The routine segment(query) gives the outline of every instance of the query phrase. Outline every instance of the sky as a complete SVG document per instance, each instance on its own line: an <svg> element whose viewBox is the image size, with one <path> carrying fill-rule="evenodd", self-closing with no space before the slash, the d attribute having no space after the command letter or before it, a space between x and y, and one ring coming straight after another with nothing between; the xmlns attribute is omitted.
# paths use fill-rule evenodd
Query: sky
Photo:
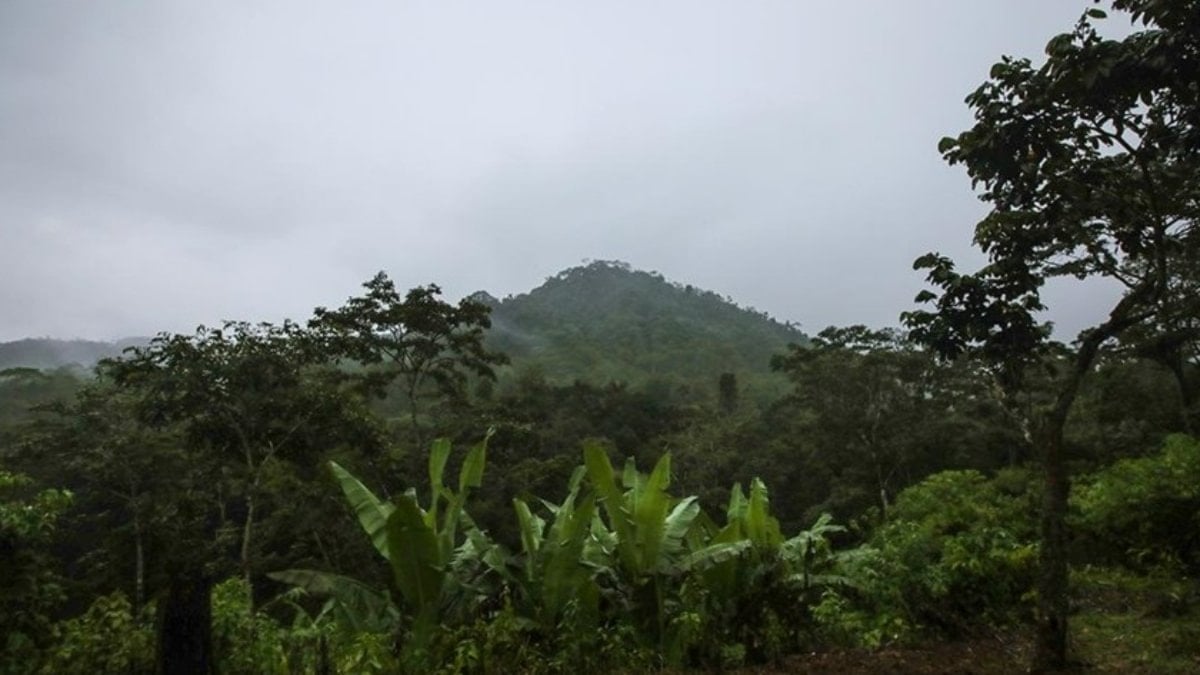
<svg viewBox="0 0 1200 675"><path fill-rule="evenodd" d="M972 227L985 212L961 167L947 167L936 151L937 140L971 125L964 99L1003 53L1039 59L1049 38L1072 27L1088 0L733 1L315 2L77 2L6 0L0 4L0 341L33 336L104 339L190 329L225 319L306 320L315 306L338 306L380 269L402 288L437 282L451 300L481 289L500 297L524 292L585 259L614 259L725 295L813 333L828 325L895 325L924 283L910 263L925 251L939 250L971 269L982 260L971 248ZM1049 317L1069 332L1100 320L1113 289L1094 284L1051 288Z"/></svg>

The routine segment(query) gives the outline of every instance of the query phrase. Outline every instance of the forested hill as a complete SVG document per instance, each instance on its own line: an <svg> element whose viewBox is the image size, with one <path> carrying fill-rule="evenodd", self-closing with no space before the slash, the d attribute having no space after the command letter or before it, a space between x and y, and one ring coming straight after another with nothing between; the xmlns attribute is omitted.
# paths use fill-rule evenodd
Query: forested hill
<svg viewBox="0 0 1200 675"><path fill-rule="evenodd" d="M789 343L808 340L796 327L775 320L764 313L740 306L713 292L667 281L659 273L634 270L626 262L598 261L561 271L533 291L499 300L482 291L473 296L493 307L490 346L510 355L513 366L502 376L507 380L534 371L552 382L569 383L577 379L599 385L619 381L673 395L711 397L721 373L734 373L741 385L765 394L781 391L785 381L769 372L770 357L783 352ZM108 342L41 338L0 343L0 369L15 367L53 368L75 364L89 368L102 358L119 355L125 347L148 341L137 338Z"/></svg>
<svg viewBox="0 0 1200 675"><path fill-rule="evenodd" d="M761 385L770 380L770 356L783 352L789 343L808 340L799 329L706 290L667 281L658 273L635 270L623 262L598 261L560 272L532 291L499 301L481 292L475 296L493 307L490 345L510 355L516 372L534 364L549 380L566 381L580 379L596 383L619 381L642 385L714 387L720 373L735 373L744 384Z"/></svg>
<svg viewBox="0 0 1200 675"><path fill-rule="evenodd" d="M119 355L126 347L147 344L148 338L128 338L113 342L81 340L65 340L46 338L31 338L8 342L0 343L0 370L16 367L25 367L45 369L74 365L89 368L101 359Z"/></svg>

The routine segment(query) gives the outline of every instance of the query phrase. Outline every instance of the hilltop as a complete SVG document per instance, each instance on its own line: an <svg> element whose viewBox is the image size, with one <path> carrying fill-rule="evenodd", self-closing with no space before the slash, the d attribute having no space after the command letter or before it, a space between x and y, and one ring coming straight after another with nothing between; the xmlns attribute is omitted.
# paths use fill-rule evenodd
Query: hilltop
<svg viewBox="0 0 1200 675"><path fill-rule="evenodd" d="M669 281L657 273L632 269L626 262L597 261L561 271L530 292L498 300L482 292L473 296L493 307L490 345L510 355L516 371L531 366L552 381L583 380L593 382L621 381L640 385L714 388L717 377L726 371L740 375L744 383L774 381L769 368L770 356L783 352L788 344L808 340L796 326L775 320L763 312L737 305L732 299L692 286Z"/></svg>

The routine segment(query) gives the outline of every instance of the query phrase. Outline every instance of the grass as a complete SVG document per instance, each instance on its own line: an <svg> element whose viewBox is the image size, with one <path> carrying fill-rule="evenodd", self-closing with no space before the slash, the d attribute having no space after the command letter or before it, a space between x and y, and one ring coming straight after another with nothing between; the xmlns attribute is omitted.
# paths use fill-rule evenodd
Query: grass
<svg viewBox="0 0 1200 675"><path fill-rule="evenodd" d="M1200 583L1162 571L1143 576L1112 569L1088 568L1074 574L1076 600L1080 610L1073 618L1072 639L1077 658L1092 672L1163 674L1200 673Z"/></svg>

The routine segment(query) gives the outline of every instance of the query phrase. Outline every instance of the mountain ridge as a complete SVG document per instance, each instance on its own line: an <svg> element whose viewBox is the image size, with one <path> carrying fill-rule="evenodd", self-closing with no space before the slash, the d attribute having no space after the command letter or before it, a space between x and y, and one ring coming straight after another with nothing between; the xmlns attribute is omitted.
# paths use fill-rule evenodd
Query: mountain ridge
<svg viewBox="0 0 1200 675"><path fill-rule="evenodd" d="M669 281L660 274L636 269L621 261L598 260L562 270L532 290L500 299L483 290L467 296L492 307L492 327L487 336L489 347L508 353L513 363L501 373L503 380L529 370L550 381L565 383L578 380L602 383L614 381L663 387L704 386L726 372L745 374L751 379L771 378L769 363L771 355L784 351L790 342L807 342L807 336L793 323L778 321L764 312L736 304L731 298L687 284ZM50 338L28 338L0 344L0 368L25 367L48 369L72 365L90 368L100 359L119 355L127 347L145 344L149 338L125 338L117 341L61 340Z"/></svg>

